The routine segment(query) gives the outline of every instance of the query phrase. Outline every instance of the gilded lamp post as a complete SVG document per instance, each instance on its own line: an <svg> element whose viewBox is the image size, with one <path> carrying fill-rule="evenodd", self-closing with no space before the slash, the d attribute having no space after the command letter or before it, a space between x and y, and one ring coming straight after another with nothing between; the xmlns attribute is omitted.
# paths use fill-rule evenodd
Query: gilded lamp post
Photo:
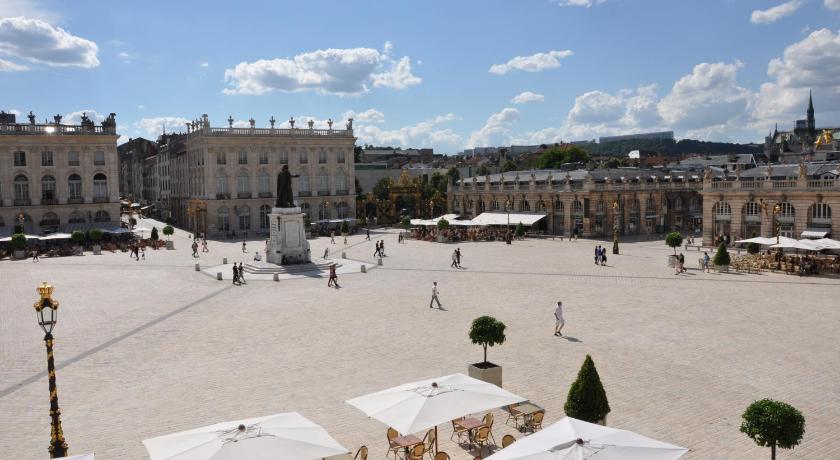
<svg viewBox="0 0 840 460"><path fill-rule="evenodd" d="M613 254L619 254L619 232L620 228L618 211L620 206L617 200L613 204L613 250Z"/></svg>
<svg viewBox="0 0 840 460"><path fill-rule="evenodd" d="M45 333L44 339L46 345L48 361L48 377L50 396L51 438L49 449L50 458L59 458L67 456L68 446L64 438L61 422L56 383L55 369L53 353L53 337L51 333L57 321L57 311L59 302L51 298L54 288L44 281L37 289L41 299L33 304L36 311L39 324Z"/></svg>

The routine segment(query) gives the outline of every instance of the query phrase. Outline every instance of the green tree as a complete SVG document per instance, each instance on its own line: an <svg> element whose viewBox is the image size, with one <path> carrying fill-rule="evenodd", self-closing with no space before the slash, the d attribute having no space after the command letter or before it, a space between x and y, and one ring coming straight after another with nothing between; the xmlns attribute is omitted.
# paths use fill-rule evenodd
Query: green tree
<svg viewBox="0 0 840 460"><path fill-rule="evenodd" d="M24 249L26 245L26 236L22 233L17 233L11 236L11 243L14 249L19 251Z"/></svg>
<svg viewBox="0 0 840 460"><path fill-rule="evenodd" d="M484 356L483 364L487 365L487 348L504 343L506 339L505 332L506 325L490 316L480 316L473 321L469 333L469 337L473 344L477 344L483 346Z"/></svg>
<svg viewBox="0 0 840 460"><path fill-rule="evenodd" d="M516 163L510 160L508 160L502 165L501 170L502 173L506 172L515 171L518 169Z"/></svg>
<svg viewBox="0 0 840 460"><path fill-rule="evenodd" d="M460 173L456 167L452 166L448 170L446 174L449 180L454 183L461 179Z"/></svg>
<svg viewBox="0 0 840 460"><path fill-rule="evenodd" d="M769 399L762 399L751 404L742 415L742 422L740 431L746 434L760 446L764 447L771 446L771 459L776 460L776 448L790 449L800 444L805 428L805 421L801 412L789 404Z"/></svg>
<svg viewBox="0 0 840 460"><path fill-rule="evenodd" d="M91 242L95 244L99 242L102 238L103 237L103 233L101 229L96 228L89 230L88 236Z"/></svg>
<svg viewBox="0 0 840 460"><path fill-rule="evenodd" d="M436 193L441 196L445 197L447 192L447 186L448 176L440 173L441 172L434 172L429 180L430 192L426 198L432 198Z"/></svg>
<svg viewBox="0 0 840 460"><path fill-rule="evenodd" d="M158 231L156 227L153 227L152 231L151 232L151 240L154 242L158 241L159 237Z"/></svg>
<svg viewBox="0 0 840 460"><path fill-rule="evenodd" d="M349 226L347 222L347 220L343 220L340 228L341 233L345 235L349 233Z"/></svg>
<svg viewBox="0 0 840 460"><path fill-rule="evenodd" d="M748 243L746 248L748 253L751 254L757 254L759 251L759 245L756 243Z"/></svg>
<svg viewBox="0 0 840 460"><path fill-rule="evenodd" d="M82 245L85 241L86 237L84 232L80 230L76 230L71 233L71 239L78 245Z"/></svg>
<svg viewBox="0 0 840 460"><path fill-rule="evenodd" d="M730 265L731 260L725 244L721 243L718 248L713 258L714 265L719 266L726 266Z"/></svg>
<svg viewBox="0 0 840 460"><path fill-rule="evenodd" d="M361 156L363 153L364 149L360 146L356 146L354 149L354 163L361 163Z"/></svg>
<svg viewBox="0 0 840 460"><path fill-rule="evenodd" d="M175 220L170 216L168 216L167 218L166 216L165 223L168 225L173 225L175 224Z"/></svg>
<svg viewBox="0 0 840 460"><path fill-rule="evenodd" d="M448 229L450 225L448 221L448 220L442 218L440 219L439 219L436 225L439 230L443 230Z"/></svg>
<svg viewBox="0 0 840 460"><path fill-rule="evenodd" d="M169 240L169 237L174 234L174 227L170 225L166 225L163 229L163 234L167 236L167 240Z"/></svg>
<svg viewBox="0 0 840 460"><path fill-rule="evenodd" d="M665 241L668 246L674 248L674 255L676 255L676 248L682 245L683 239L682 235L678 232L671 232L666 235Z"/></svg>
<svg viewBox="0 0 840 460"><path fill-rule="evenodd" d="M564 410L567 416L593 423L603 420L611 410L600 378L591 356L587 354L585 359L576 379L570 388Z"/></svg>
<svg viewBox="0 0 840 460"><path fill-rule="evenodd" d="M567 163L584 163L591 160L590 154L583 149L577 146L556 146L541 153L537 160L536 165L537 169L556 169Z"/></svg>
<svg viewBox="0 0 840 460"><path fill-rule="evenodd" d="M307 230L311 227L311 219L308 214L304 214L304 225Z"/></svg>
<svg viewBox="0 0 840 460"><path fill-rule="evenodd" d="M521 221L516 225L515 232L516 237L520 238L525 236L525 228Z"/></svg>
<svg viewBox="0 0 840 460"><path fill-rule="evenodd" d="M400 223L405 229L409 228L411 224L411 220L408 216L404 216L401 220Z"/></svg>
<svg viewBox="0 0 840 460"><path fill-rule="evenodd" d="M378 199L383 200L388 200L390 196L390 192L392 183L391 179L387 177L381 179L377 182L373 188L372 192Z"/></svg>
<svg viewBox="0 0 840 460"><path fill-rule="evenodd" d="M357 198L362 197L364 197L364 192L357 177L355 178L354 179L355 189Z"/></svg>
<svg viewBox="0 0 840 460"><path fill-rule="evenodd" d="M482 165L478 167L475 173L476 176L485 176L490 174L489 168L486 165L482 164Z"/></svg>

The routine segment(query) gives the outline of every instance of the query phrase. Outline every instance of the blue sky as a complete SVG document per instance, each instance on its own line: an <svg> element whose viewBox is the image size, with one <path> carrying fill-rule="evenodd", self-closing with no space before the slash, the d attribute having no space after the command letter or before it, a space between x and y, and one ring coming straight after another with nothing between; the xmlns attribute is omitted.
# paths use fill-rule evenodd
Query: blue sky
<svg viewBox="0 0 840 460"><path fill-rule="evenodd" d="M183 130L183 123L207 112L214 126L224 126L230 114L239 126L252 117L263 127L272 115L284 123L292 115L301 123L311 118L321 127L329 117L341 125L352 115L360 143L429 147L450 154L467 147L593 139L599 136L668 129L683 137L711 140L758 141L777 121L782 129L804 115L808 90L813 87L818 126L840 124L840 0L626 0L348 1L298 2L265 1L135 2L1 0L0 7L0 83L3 87L2 108L24 114L32 110L40 120L57 113L74 122L83 110L100 117L116 111L121 142L135 136L154 138L162 129Z"/></svg>

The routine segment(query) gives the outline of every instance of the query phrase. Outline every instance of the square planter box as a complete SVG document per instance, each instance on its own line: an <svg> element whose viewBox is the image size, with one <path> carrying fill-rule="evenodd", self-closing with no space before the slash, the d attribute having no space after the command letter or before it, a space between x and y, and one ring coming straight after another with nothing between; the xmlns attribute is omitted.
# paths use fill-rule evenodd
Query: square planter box
<svg viewBox="0 0 840 460"><path fill-rule="evenodd" d="M715 265L714 267L716 272L728 273L729 265Z"/></svg>
<svg viewBox="0 0 840 460"><path fill-rule="evenodd" d="M174 250L174 242L170 240L167 240L165 243L166 249L169 250Z"/></svg>
<svg viewBox="0 0 840 460"><path fill-rule="evenodd" d="M13 254L14 259L22 259L26 258L26 254L25 250L15 250L14 249Z"/></svg>
<svg viewBox="0 0 840 460"><path fill-rule="evenodd" d="M94 255L101 255L101 246L99 245L93 245L92 249Z"/></svg>
<svg viewBox="0 0 840 460"><path fill-rule="evenodd" d="M468 375L473 378L502 387L502 367L488 362L488 367L484 368L484 363L476 363L468 366Z"/></svg>

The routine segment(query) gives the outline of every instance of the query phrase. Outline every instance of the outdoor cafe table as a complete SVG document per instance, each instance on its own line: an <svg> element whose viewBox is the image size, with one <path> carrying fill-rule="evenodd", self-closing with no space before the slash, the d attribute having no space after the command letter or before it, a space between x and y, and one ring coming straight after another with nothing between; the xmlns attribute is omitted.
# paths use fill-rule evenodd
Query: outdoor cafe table
<svg viewBox="0 0 840 460"><path fill-rule="evenodd" d="M518 419L519 417L523 417L523 419L526 419L535 413L544 409L530 402L524 402L510 407L509 410L510 415L513 417L517 428L519 428Z"/></svg>
<svg viewBox="0 0 840 460"><path fill-rule="evenodd" d="M471 442L474 437L474 430L480 427L484 426L483 421L473 417L467 417L467 418L456 420L455 423L457 426L468 431L469 438Z"/></svg>
<svg viewBox="0 0 840 460"><path fill-rule="evenodd" d="M392 439L393 443L403 448L406 454L408 454L410 448L418 444L422 443L422 440L417 437L413 435L407 435L405 436L399 436Z"/></svg>

